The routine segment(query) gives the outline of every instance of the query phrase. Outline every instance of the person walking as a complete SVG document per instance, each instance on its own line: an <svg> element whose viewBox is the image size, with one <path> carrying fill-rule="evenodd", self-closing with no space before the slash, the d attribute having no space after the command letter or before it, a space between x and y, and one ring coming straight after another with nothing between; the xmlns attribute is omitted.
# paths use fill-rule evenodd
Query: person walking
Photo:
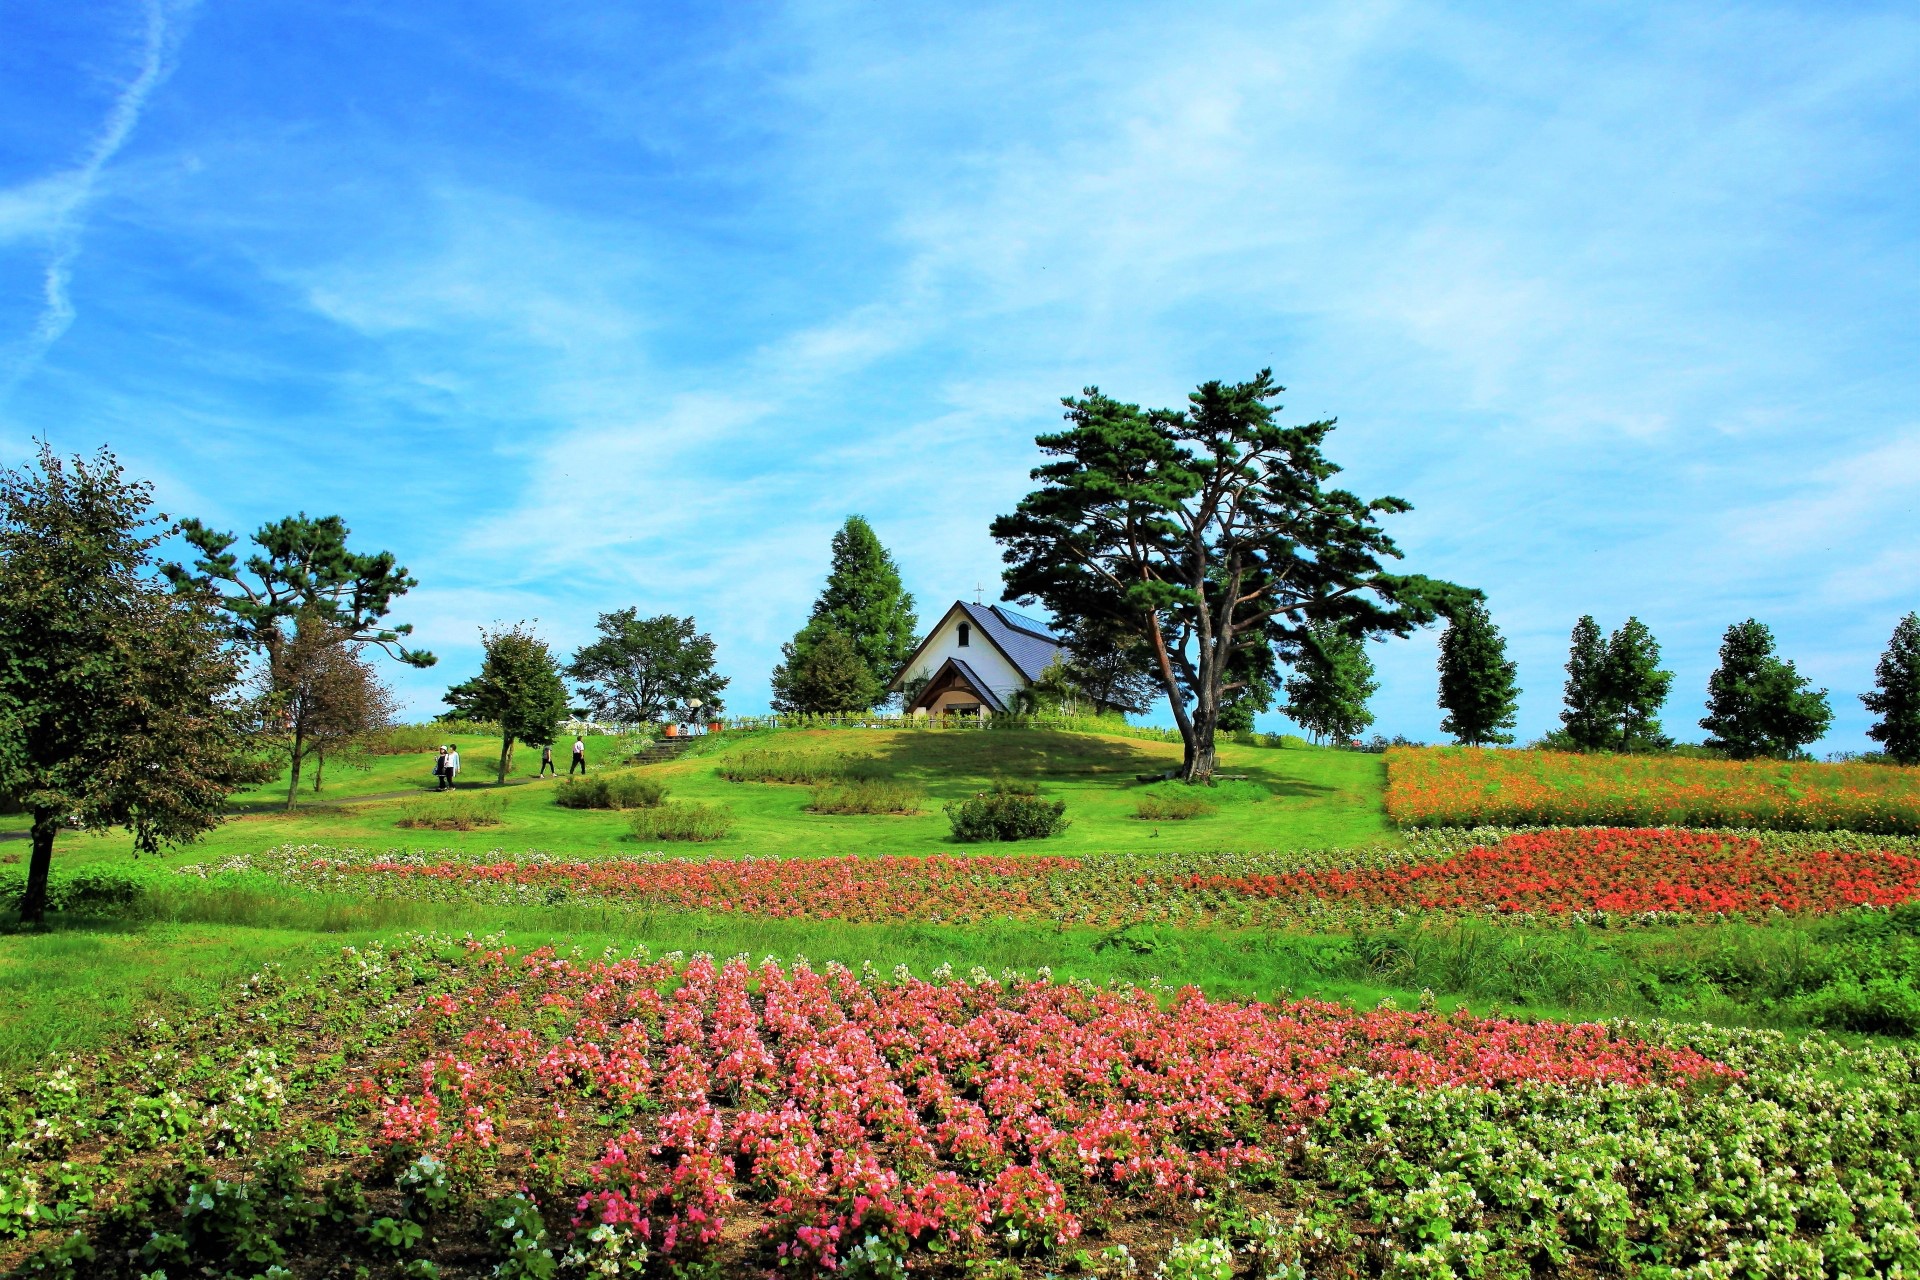
<svg viewBox="0 0 1920 1280"><path fill-rule="evenodd" d="M436 762L433 770L436 784L435 791L443 791L447 788L448 758L448 748L442 744L437 750Z"/></svg>
<svg viewBox="0 0 1920 1280"><path fill-rule="evenodd" d="M541 753L540 770L535 777L543 777L550 773L557 775L557 767L554 763L552 744L542 744Z"/></svg>
<svg viewBox="0 0 1920 1280"><path fill-rule="evenodd" d="M585 748L584 741L581 735L577 734L572 747L569 774L570 778L577 771L582 774L586 773Z"/></svg>
<svg viewBox="0 0 1920 1280"><path fill-rule="evenodd" d="M447 778L447 786L450 791L455 788L457 776L460 768L460 758L457 746L450 746L448 751Z"/></svg>

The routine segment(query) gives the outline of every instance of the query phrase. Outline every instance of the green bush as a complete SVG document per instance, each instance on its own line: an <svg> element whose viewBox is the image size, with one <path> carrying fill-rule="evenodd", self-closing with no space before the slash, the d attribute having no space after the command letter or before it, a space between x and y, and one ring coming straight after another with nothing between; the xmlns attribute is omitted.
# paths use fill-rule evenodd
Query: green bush
<svg viewBox="0 0 1920 1280"><path fill-rule="evenodd" d="M1045 838L1062 834L1070 824L1064 815L1065 800L1047 801L1021 783L1001 782L992 790L944 807L952 825L953 838L961 842L1001 842Z"/></svg>
<svg viewBox="0 0 1920 1280"><path fill-rule="evenodd" d="M503 821L504 799L496 795L467 795L451 794L410 801L401 806L396 825L403 828L419 828L448 831L466 831L481 827L498 825Z"/></svg>
<svg viewBox="0 0 1920 1280"><path fill-rule="evenodd" d="M1217 807L1197 794L1163 793L1149 793L1136 800L1134 817L1144 821L1177 821L1211 815L1217 812Z"/></svg>
<svg viewBox="0 0 1920 1280"><path fill-rule="evenodd" d="M554 793L554 803L566 808L625 810L657 807L664 803L669 792L667 787L657 780L635 773L610 773L591 776L572 776L561 780Z"/></svg>
<svg viewBox="0 0 1920 1280"><path fill-rule="evenodd" d="M823 757L795 752L760 749L741 752L722 761L716 771L724 779L737 782L761 782L818 786L856 776L860 773L860 759L841 755Z"/></svg>
<svg viewBox="0 0 1920 1280"><path fill-rule="evenodd" d="M84 912L108 910L123 907L140 898L142 885L122 872L88 868L71 874L49 877L47 909L54 912ZM0 878L0 909L15 908L25 891L25 875L21 873Z"/></svg>
<svg viewBox="0 0 1920 1280"><path fill-rule="evenodd" d="M880 778L852 778L823 784L815 788L809 808L811 812L839 814L911 814L920 812L924 793L911 783Z"/></svg>
<svg viewBox="0 0 1920 1280"><path fill-rule="evenodd" d="M675 802L633 811L629 820L632 836L641 841L712 841L722 839L733 825L733 817L727 809L697 804Z"/></svg>

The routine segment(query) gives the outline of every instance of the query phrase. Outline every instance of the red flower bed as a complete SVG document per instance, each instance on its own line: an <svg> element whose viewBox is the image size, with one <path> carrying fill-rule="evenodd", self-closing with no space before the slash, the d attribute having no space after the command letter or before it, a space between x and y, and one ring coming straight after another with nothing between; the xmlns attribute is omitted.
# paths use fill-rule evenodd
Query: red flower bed
<svg viewBox="0 0 1920 1280"><path fill-rule="evenodd" d="M384 1140L400 1149L510 1169L544 1151L594 1151L590 1189L573 1203L578 1228L610 1225L668 1261L697 1260L737 1214L749 1217L786 1266L832 1271L850 1243L879 1233L904 1249L970 1245L990 1233L1019 1252L1043 1252L1076 1239L1082 1226L1069 1203L1137 1213L1186 1199L1240 1171L1284 1161L1342 1080L1361 1073L1419 1088L1677 1084L1738 1074L1689 1050L1652 1047L1601 1025L1532 1024L1389 1010L1361 1014L1335 1004L1214 1002L1189 988L1164 1008L1145 992L1032 982L864 980L839 967L657 962L580 963L503 951L481 954L473 986L423 1007L406 1057L363 1084Z"/></svg>
<svg viewBox="0 0 1920 1280"><path fill-rule="evenodd" d="M1896 852L1771 850L1759 839L1719 833L1654 830L1575 829L1517 834L1442 861L1270 875L1190 876L1187 886L1276 899L1337 900L1405 910L1480 911L1558 915L1573 913L1754 915L1768 912L1823 913L1861 906L1889 907L1920 898L1920 858Z"/></svg>

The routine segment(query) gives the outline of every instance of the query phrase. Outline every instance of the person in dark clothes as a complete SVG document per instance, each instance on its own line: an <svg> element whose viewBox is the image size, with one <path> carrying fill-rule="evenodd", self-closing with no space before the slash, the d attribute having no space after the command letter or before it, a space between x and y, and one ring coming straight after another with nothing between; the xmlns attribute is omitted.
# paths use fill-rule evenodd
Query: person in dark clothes
<svg viewBox="0 0 1920 1280"><path fill-rule="evenodd" d="M586 773L585 748L583 737L576 735L576 739L572 745L571 762L568 776L572 776L576 771L582 774Z"/></svg>
<svg viewBox="0 0 1920 1280"><path fill-rule="evenodd" d="M535 777L543 777L550 773L557 775L557 767L553 760L553 750L551 744L542 744L540 770Z"/></svg>
<svg viewBox="0 0 1920 1280"><path fill-rule="evenodd" d="M444 791L448 785L448 767L447 748L443 746L438 749L434 770L437 791Z"/></svg>

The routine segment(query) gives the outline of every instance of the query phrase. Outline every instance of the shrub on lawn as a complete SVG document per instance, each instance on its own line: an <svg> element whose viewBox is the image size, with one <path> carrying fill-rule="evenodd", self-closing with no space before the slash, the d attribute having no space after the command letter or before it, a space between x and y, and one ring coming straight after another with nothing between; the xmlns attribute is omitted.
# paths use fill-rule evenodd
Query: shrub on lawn
<svg viewBox="0 0 1920 1280"><path fill-rule="evenodd" d="M716 771L721 778L737 782L762 782L817 786L857 775L861 769L859 759L845 756L817 756L788 751L764 750L749 750L724 759Z"/></svg>
<svg viewBox="0 0 1920 1280"><path fill-rule="evenodd" d="M1064 815L1065 800L1048 801L1029 789L1029 783L1000 782L994 789L943 807L950 818L954 838L961 842L995 842L1045 838L1062 834L1070 824Z"/></svg>
<svg viewBox="0 0 1920 1280"><path fill-rule="evenodd" d="M420 828L448 831L462 831L501 824L505 798L495 795L462 795L454 794L409 801L400 807L400 816L395 825L405 828Z"/></svg>
<svg viewBox="0 0 1920 1280"><path fill-rule="evenodd" d="M1197 794L1163 793L1150 793L1139 798L1135 805L1135 818L1145 821L1167 821L1184 820L1211 815L1217 812L1217 807Z"/></svg>
<svg viewBox="0 0 1920 1280"><path fill-rule="evenodd" d="M816 813L849 814L911 814L920 812L923 793L911 783L880 778L851 778L823 784L815 788L809 810Z"/></svg>
<svg viewBox="0 0 1920 1280"><path fill-rule="evenodd" d="M610 773L591 776L574 776L561 780L554 793L554 803L567 808L625 810L657 807L665 802L669 789L659 781L634 773Z"/></svg>
<svg viewBox="0 0 1920 1280"><path fill-rule="evenodd" d="M723 838L734 823L731 813L723 808L690 803L675 802L634 810L629 820L633 836L641 841L711 841Z"/></svg>

